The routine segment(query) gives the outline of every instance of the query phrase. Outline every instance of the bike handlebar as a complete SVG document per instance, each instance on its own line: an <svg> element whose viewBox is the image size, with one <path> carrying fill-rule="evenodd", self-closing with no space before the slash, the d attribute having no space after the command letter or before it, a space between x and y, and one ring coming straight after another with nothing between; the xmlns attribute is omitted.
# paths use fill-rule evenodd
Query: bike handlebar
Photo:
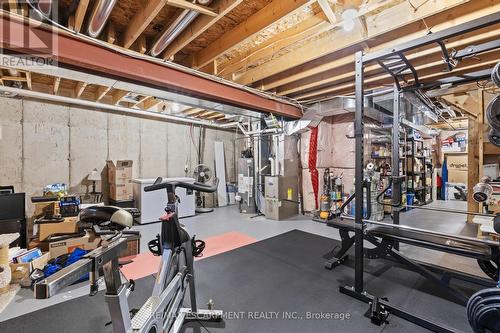
<svg viewBox="0 0 500 333"><path fill-rule="evenodd" d="M149 192L167 188L168 186L172 186L173 188L178 187L194 190L207 193L211 193L216 192L219 182L218 178L215 179L214 184L210 185L206 185L198 182L190 183L178 181L172 181L162 182L162 178L158 178L153 185L146 186L144 189L145 192Z"/></svg>

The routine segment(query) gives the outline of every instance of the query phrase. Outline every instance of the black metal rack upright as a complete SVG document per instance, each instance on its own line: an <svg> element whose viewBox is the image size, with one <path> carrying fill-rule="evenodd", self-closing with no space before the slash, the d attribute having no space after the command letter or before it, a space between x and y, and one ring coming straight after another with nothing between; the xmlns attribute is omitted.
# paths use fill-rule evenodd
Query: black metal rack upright
<svg viewBox="0 0 500 333"><path fill-rule="evenodd" d="M379 302L390 313L435 332L453 332L453 329L424 317L417 315L371 295L364 289L364 240L365 224L363 216L364 145L364 69L366 64L376 62L394 78L395 85L393 103L394 107L393 116L394 133L392 155L392 170L399 167L399 146L400 104L401 92L408 90L415 90L440 86L442 82L435 82L425 85L420 83L417 72L403 53L436 43L442 47L445 59L449 58L444 43L446 39L459 36L473 31L500 23L500 11L472 21L457 25L451 28L429 34L390 48L365 54L361 50L355 54L355 97L356 101L355 124L355 147L356 151L355 168L355 278L353 287L348 286L340 287L340 292L367 303ZM489 70L446 79L448 84L461 84L487 78L490 74ZM457 52L461 57L473 55L484 49L481 44L473 48L467 48ZM391 176L393 193L401 186L401 176ZM393 213L393 223L399 224L399 212L396 208ZM406 76L412 76L413 86L402 86L408 81ZM399 199L393 194L392 203L397 205ZM496 43L496 47L500 47L500 39Z"/></svg>

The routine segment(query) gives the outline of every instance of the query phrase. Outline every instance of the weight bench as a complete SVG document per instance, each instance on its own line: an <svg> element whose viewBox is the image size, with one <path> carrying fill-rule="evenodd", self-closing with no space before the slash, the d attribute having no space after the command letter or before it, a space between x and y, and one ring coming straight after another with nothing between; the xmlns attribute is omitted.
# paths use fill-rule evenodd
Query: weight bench
<svg viewBox="0 0 500 333"><path fill-rule="evenodd" d="M383 222L365 220L365 224L373 224L364 230L365 239L374 245L374 248L365 248L365 254L367 258L372 259L382 258L389 256L444 288L459 304L466 304L468 298L464 295L449 285L450 278L453 277L472 282L485 286L493 286L494 283L481 278L465 274L454 271L452 272L442 268L438 269L434 266L421 263L406 257L393 247L395 243L402 243L476 259L482 270L495 281L498 281L498 268L500 260L499 244L496 242L460 236L447 235L436 232L425 231L420 229L402 226L394 227L383 225ZM348 233L354 232L357 226L351 217L332 219L326 222L328 226L338 229L341 237L341 247L337 246L331 251L332 257L325 264L325 268L332 269L346 261L348 257L347 252L354 244L354 237Z"/></svg>

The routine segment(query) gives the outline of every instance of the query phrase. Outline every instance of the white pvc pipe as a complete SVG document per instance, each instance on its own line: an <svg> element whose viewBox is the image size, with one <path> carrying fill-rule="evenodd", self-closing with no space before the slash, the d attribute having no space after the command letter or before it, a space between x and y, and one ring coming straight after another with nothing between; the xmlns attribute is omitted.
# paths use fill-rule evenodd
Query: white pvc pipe
<svg viewBox="0 0 500 333"><path fill-rule="evenodd" d="M236 125L236 123L232 123L224 124L224 127L221 125L199 120L191 119L178 116L163 114L154 112L135 109L114 105L67 97L57 95L53 95L34 91L4 86L0 86L0 92L4 92L21 96L46 100L63 103L84 106L94 108L104 109L126 114L137 116L138 115L161 119L193 124L225 129L231 125Z"/></svg>

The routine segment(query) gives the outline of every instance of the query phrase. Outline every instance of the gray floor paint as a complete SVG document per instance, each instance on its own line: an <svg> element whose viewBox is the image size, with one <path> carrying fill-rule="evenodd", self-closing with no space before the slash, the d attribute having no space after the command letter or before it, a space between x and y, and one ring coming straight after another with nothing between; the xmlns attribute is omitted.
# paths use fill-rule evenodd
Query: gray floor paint
<svg viewBox="0 0 500 333"><path fill-rule="evenodd" d="M230 206L224 208L220 208L211 213L189 218L182 219L181 223L185 224L190 233L201 239L233 231L237 231L260 240L275 236L291 230L297 229L335 239L340 239L337 230L313 221L307 216L298 216L286 221L274 221L259 217L252 218L252 215L240 215L236 206ZM416 209L402 214L401 223L407 225L454 234L475 236L475 229L466 224L465 215L458 214L434 212ZM25 289L20 291L13 302L0 315L0 321L2 321L35 311L42 308L88 294L88 286L84 283L69 288L64 292L48 300L34 300L31 291ZM410 246L402 245L400 250L407 256L431 263L449 267L461 271L484 276L474 260ZM159 224L152 224L134 227L141 231L142 237L141 251L147 251L147 242L159 232ZM431 203L432 207L438 207L465 210L466 206L465 202L453 201Z"/></svg>

